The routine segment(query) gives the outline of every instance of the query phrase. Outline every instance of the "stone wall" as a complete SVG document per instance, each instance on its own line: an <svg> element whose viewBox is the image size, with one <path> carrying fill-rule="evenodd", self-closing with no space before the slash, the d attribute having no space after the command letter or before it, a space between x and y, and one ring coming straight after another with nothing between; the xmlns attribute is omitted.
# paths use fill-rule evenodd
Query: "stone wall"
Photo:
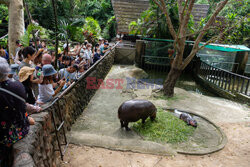
<svg viewBox="0 0 250 167"><path fill-rule="evenodd" d="M191 14L193 15L193 19L196 25L194 26L197 26L201 20L202 18L206 18L209 8L209 5L207 4L194 4L193 10L192 10Z"/></svg>
<svg viewBox="0 0 250 167"><path fill-rule="evenodd" d="M135 62L135 57L136 51L135 47L123 46L118 46L117 48L116 46L115 57L115 62L116 64L120 64L133 65Z"/></svg>
<svg viewBox="0 0 250 167"><path fill-rule="evenodd" d="M113 64L114 60L115 53L114 49L98 63L90 69L73 85L62 93L63 95L58 96L59 99L54 101L56 103L48 104L42 112L37 114L33 114L32 116L36 121L35 125L31 126L29 134L23 139L19 141L13 145L13 158L14 156L13 165L15 167L54 167L59 165L60 159L60 154L57 150L58 150L58 146L56 138L54 125L52 119L52 112L54 115L57 128L60 123L58 115L60 109L61 110L62 116L65 121L64 125L65 129L70 130L71 126L77 118L83 111L83 110L94 95L96 90L92 90L86 89L87 84L86 77L95 77L99 79L104 79L110 70ZM62 145L64 142L62 132L59 137Z"/></svg>
<svg viewBox="0 0 250 167"><path fill-rule="evenodd" d="M135 21L140 17L141 13L148 9L149 5L149 0L112 0L112 5L114 9L114 12L116 17L117 25L118 32L125 33L129 33L129 26L130 22Z"/></svg>

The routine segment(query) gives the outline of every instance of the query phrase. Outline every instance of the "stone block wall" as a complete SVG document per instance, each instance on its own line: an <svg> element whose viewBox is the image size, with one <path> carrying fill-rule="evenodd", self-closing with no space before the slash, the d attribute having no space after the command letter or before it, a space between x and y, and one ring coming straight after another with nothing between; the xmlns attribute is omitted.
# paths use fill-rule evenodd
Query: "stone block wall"
<svg viewBox="0 0 250 167"><path fill-rule="evenodd" d="M115 58L115 62L116 64L120 64L133 65L135 61L135 57L136 51L135 47L125 47L119 46L121 47L117 47L115 52L116 54Z"/></svg>
<svg viewBox="0 0 250 167"><path fill-rule="evenodd" d="M42 112L37 114L33 114L32 116L36 121L35 125L31 126L29 133L25 138L19 141L13 145L13 167L55 167L59 165L60 159L60 152L55 150L58 150L58 146L55 133L55 130L52 118L52 112L54 115L57 128L60 124L58 114L61 109L62 116L65 122L64 126L66 130L70 130L71 126L78 117L83 111L95 93L95 90L86 89L87 83L86 77L91 77L95 77L99 79L104 79L110 70L114 62L115 50L114 52L114 48L110 53L88 71L86 72L86 76L85 75L70 88L61 98L54 103L47 106ZM61 132L59 138L62 145L64 142L64 138ZM61 148L64 148L63 144Z"/></svg>

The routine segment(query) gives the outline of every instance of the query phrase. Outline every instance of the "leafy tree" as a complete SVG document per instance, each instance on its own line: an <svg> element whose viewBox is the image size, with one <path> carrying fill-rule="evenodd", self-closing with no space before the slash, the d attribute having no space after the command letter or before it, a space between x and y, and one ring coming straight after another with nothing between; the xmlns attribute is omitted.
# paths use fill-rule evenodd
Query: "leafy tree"
<svg viewBox="0 0 250 167"><path fill-rule="evenodd" d="M220 14L221 16L225 16L227 26L235 27L229 31L225 34L223 42L225 43L232 44L247 44L246 41L250 39L249 35L250 33L250 17L249 19L250 13L250 7L249 0L240 0L242 1L234 0L230 0L228 5L224 8Z"/></svg>
<svg viewBox="0 0 250 167"><path fill-rule="evenodd" d="M168 28L164 13L160 11L158 7L156 4L152 3L151 2L150 7L150 8L142 13L140 18L136 21L132 21L129 26L130 34L132 34L146 36L157 38L168 39L172 39L172 37ZM170 1L168 5L168 9L170 17L172 21L172 23L175 29L177 29L179 24L178 12L178 8L177 4L171 1ZM193 28L194 22L191 15L191 19L190 19L188 24L188 28L190 32L193 32Z"/></svg>
<svg viewBox="0 0 250 167"><path fill-rule="evenodd" d="M88 0L84 1L80 0L59 0L55 1L57 8L57 13L59 22L63 21L70 25L75 22L84 18L92 17L99 22L101 28L105 30L105 34L107 34L108 28L113 28L113 26L106 26L108 20L114 15L113 10L111 3L111 0ZM30 7L30 13L32 14L32 18L38 22L42 26L50 30L54 30L54 24L53 9L50 0L26 0ZM75 34L70 30L69 36L70 40L78 41L82 42L85 38L81 36L82 32L81 28L84 24L78 25L70 28L74 28ZM114 33L108 35L113 35Z"/></svg>
<svg viewBox="0 0 250 167"><path fill-rule="evenodd" d="M183 56L185 48L185 43L188 36L190 36L188 29L188 23L190 19L192 10L195 2L195 0L185 0L187 1L179 0L175 1L178 5L179 25L177 30L174 27L168 10L169 6L167 5L165 0L153 0L154 2L165 15L168 28L169 28L170 33L174 40L174 48L176 55L172 64L171 69L165 81L163 90L166 96L171 97L174 95L174 88L177 81L182 72L187 66L191 61L197 52L206 45L216 39L221 37L224 34L222 33L216 37L210 39L202 46L199 45L206 32L211 26L215 21L216 17L225 6L228 2L228 0L224 0L217 5L217 7L210 18L208 20L203 27L201 31L195 32L200 35L198 35L194 43L190 54L185 58Z"/></svg>
<svg viewBox="0 0 250 167"><path fill-rule="evenodd" d="M33 35L34 31L38 31L39 30L41 32L45 32L41 26L38 26L34 24L29 24L31 25L28 25L27 29L24 34L25 35L21 36L21 42L24 47L26 47L30 45L30 41L32 37L32 33Z"/></svg>
<svg viewBox="0 0 250 167"><path fill-rule="evenodd" d="M250 26L249 13L250 13L249 0L229 0L228 4L222 10L218 16L220 16L220 20L216 20L216 23L217 27L213 27L209 30L207 32L204 37L205 41L210 39L210 38L216 34L221 33L219 32L223 29L227 29L229 27L233 27L223 35L223 38L219 41L220 43L231 44L246 44L249 39L249 30ZM210 6L207 17L202 19L200 23L200 29L203 27L205 22L210 18L216 7L216 4L221 1L219 0L209 0L208 2ZM207 1L205 0L199 0L198 3L201 3Z"/></svg>

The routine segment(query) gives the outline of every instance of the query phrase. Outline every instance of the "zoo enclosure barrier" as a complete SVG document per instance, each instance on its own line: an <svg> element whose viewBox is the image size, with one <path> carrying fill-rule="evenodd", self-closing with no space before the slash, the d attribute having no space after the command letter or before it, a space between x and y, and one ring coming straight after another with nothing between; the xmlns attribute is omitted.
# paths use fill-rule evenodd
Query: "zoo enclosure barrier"
<svg viewBox="0 0 250 167"><path fill-rule="evenodd" d="M83 73L79 79L74 82L66 89L60 94L57 96L55 98L49 105L44 108L43 107L43 111L48 109L49 108L54 105L57 105L58 111L54 114L51 112L53 124L55 129L56 139L57 139L58 149L54 151L59 151L60 153L61 158L63 161L63 158L67 149L69 143L67 140L65 128L64 129L65 120L63 120L62 114L62 110L59 105L59 101L61 98L62 100L64 96L68 94L68 92L72 90L79 82L80 81L88 77L91 72L93 72L98 65L99 64L101 63L103 59L107 56L118 46L119 42L118 42L113 46L112 46L110 51L105 53L105 55L92 66L85 72ZM64 143L61 143L60 140L61 135L63 136L64 140ZM60 124L56 124L56 119L60 121ZM65 146L63 150L62 148L62 144L63 145ZM60 135L60 131L62 131L62 132ZM55 117L58 116L58 118Z"/></svg>
<svg viewBox="0 0 250 167"><path fill-rule="evenodd" d="M229 71L233 72L232 71L235 66L236 70L235 72L237 73L239 68L239 63L229 62L212 62L211 65L212 66L222 69Z"/></svg>
<svg viewBox="0 0 250 167"><path fill-rule="evenodd" d="M239 75L235 73L230 72L220 68L215 67L206 63L202 61L200 61L200 66L197 72L198 75L205 80L210 82L211 83L212 83L221 89L228 92L232 94L239 93L247 96L250 97L250 90L249 88L250 86L249 81L250 83L250 78L245 76Z"/></svg>
<svg viewBox="0 0 250 167"><path fill-rule="evenodd" d="M140 61L141 67L142 69L153 70L161 72L168 72L170 68L172 62L174 58L174 56L171 57L168 52L168 49L172 49L173 47L173 42L171 41L165 40L167 41L153 41L147 40L149 41L144 40L144 51L142 52Z"/></svg>

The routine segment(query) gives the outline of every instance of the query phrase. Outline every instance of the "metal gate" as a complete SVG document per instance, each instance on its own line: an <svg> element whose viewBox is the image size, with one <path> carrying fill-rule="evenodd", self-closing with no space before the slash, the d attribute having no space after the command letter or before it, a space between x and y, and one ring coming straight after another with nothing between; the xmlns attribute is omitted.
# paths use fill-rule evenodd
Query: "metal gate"
<svg viewBox="0 0 250 167"><path fill-rule="evenodd" d="M143 55L141 57L141 68L145 70L152 70L164 72L168 72L170 69L172 61L173 61L174 55L170 55L168 50L171 49L173 49L173 43L171 42L167 42L149 41L145 41L145 51Z"/></svg>

